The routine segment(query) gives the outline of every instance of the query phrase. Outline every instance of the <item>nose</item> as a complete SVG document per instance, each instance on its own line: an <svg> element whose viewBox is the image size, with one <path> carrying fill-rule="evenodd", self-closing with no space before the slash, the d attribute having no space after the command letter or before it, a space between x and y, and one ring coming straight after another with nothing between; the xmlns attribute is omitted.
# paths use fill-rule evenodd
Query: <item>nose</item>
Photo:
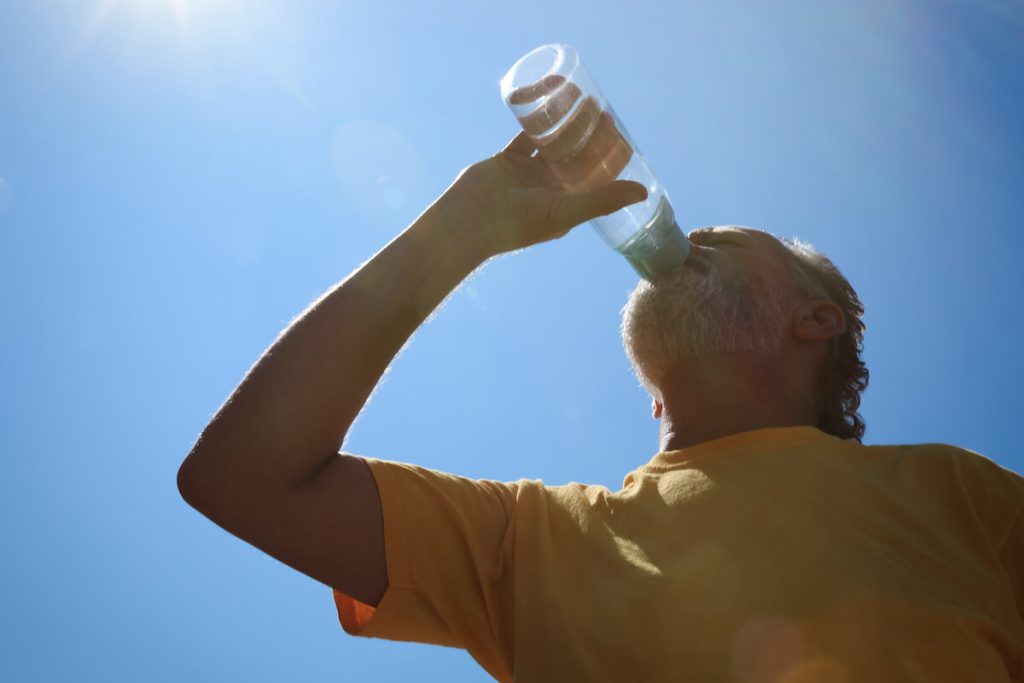
<svg viewBox="0 0 1024 683"><path fill-rule="evenodd" d="M701 245L704 239L713 235L715 231L715 226L706 226L704 227L696 228L689 233L688 238L691 243L695 245Z"/></svg>

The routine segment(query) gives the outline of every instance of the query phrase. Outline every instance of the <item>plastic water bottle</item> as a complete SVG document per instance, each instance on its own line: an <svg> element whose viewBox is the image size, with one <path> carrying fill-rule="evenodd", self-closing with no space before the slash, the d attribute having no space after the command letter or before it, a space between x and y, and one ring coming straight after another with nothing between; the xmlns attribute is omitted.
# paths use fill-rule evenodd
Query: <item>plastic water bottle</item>
<svg viewBox="0 0 1024 683"><path fill-rule="evenodd" d="M500 81L501 96L526 132L536 144L540 155L568 191L585 191L618 179L635 181L647 186L647 200L593 220L593 227L609 245L623 255L641 276L650 280L681 265L689 255L690 244L676 222L670 198L571 46L550 44L536 48L518 60Z"/></svg>

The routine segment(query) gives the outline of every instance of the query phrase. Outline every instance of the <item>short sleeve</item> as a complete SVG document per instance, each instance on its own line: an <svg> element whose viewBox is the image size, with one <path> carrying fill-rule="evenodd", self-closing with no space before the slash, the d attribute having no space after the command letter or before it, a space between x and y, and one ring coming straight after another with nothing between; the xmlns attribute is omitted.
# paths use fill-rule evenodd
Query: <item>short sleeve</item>
<svg viewBox="0 0 1024 683"><path fill-rule="evenodd" d="M365 458L376 482L382 503L388 587L376 609L335 590L334 595L342 627L351 635L435 644L465 649L498 680L508 679L512 647L511 544L509 531L520 484L465 478L406 463Z"/></svg>
<svg viewBox="0 0 1024 683"><path fill-rule="evenodd" d="M971 505L979 524L987 536L1009 582L1020 619L1024 623L1024 478L1019 474L976 452L961 448L946 446L954 456L959 479L957 483L962 489L970 492Z"/></svg>

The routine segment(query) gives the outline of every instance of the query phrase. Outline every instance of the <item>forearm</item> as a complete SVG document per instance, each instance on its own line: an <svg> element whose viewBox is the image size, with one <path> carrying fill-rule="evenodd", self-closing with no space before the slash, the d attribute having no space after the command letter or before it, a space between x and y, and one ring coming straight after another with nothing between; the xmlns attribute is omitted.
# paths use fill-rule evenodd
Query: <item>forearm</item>
<svg viewBox="0 0 1024 683"><path fill-rule="evenodd" d="M214 486L219 482L241 482L261 489L293 486L308 479L336 454L347 432L390 362L417 328L454 288L490 255L477 226L446 220L440 202L436 202L401 234L365 264L311 305L286 329L256 363L203 432L181 469L181 479L200 477Z"/></svg>
<svg viewBox="0 0 1024 683"><path fill-rule="evenodd" d="M179 487L187 499L217 498L229 491L257 508L268 496L307 481L334 459L345 435L395 354L437 305L468 275L491 255L512 251L561 236L574 226L647 197L642 184L620 180L586 192L566 193L540 157L530 137L521 132L498 154L465 168L450 188L398 237L364 265L312 305L287 328L256 363L203 432L179 471Z"/></svg>

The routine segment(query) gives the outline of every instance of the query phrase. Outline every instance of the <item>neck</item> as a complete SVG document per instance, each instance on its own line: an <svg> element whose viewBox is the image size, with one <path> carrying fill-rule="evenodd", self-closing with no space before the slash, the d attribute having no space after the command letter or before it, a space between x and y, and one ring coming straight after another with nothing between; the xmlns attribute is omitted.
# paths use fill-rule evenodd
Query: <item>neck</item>
<svg viewBox="0 0 1024 683"><path fill-rule="evenodd" d="M732 434L755 429L816 424L814 395L808 388L813 386L813 379L799 372L799 367L785 362L783 358L740 353L729 353L694 360L676 369L664 384L662 391L662 417L660 433L660 451L676 450Z"/></svg>

